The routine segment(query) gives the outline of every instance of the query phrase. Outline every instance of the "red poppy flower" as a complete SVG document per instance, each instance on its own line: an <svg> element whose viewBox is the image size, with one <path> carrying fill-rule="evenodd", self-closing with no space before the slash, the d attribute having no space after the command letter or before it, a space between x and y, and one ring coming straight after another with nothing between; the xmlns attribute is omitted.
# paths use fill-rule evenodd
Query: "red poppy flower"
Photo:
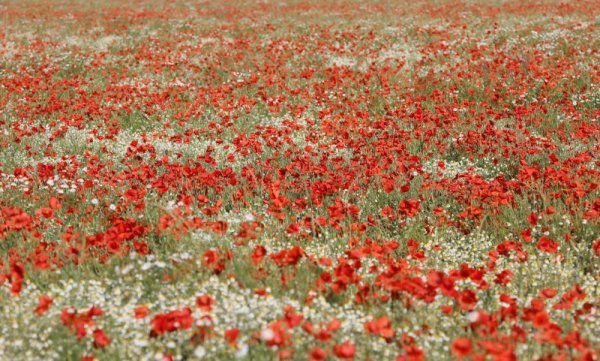
<svg viewBox="0 0 600 361"><path fill-rule="evenodd" d="M475 292L474 292L470 290L464 290L460 295L458 300L460 305L462 309L469 311L475 308L475 307L477 303L477 298Z"/></svg>
<svg viewBox="0 0 600 361"><path fill-rule="evenodd" d="M451 349L452 353L457 356L462 357L468 356L472 351L472 342L470 339L466 338L460 338L453 341Z"/></svg>
<svg viewBox="0 0 600 361"><path fill-rule="evenodd" d="M365 325L365 330L370 333L375 334L387 339L394 337L394 331L391 325L390 319L386 316L383 316L375 320L366 322Z"/></svg>
<svg viewBox="0 0 600 361"><path fill-rule="evenodd" d="M212 297L208 295L201 295L196 298L196 304L199 309L206 312L210 312L214 303L214 301Z"/></svg>
<svg viewBox="0 0 600 361"><path fill-rule="evenodd" d="M537 248L542 251L552 253L556 253L558 250L559 243L554 241L547 237L543 236L541 236L537 244Z"/></svg>
<svg viewBox="0 0 600 361"><path fill-rule="evenodd" d="M100 329L95 329L97 330L94 330L92 336L93 334L94 341L93 346L96 348L103 348L107 346L111 343L111 339L106 335L104 331Z"/></svg>
<svg viewBox="0 0 600 361"><path fill-rule="evenodd" d="M153 329L151 334L152 336L161 335L168 332L173 332L179 329L188 329L192 327L193 321L191 309L187 308L176 310L162 314L157 314L151 321Z"/></svg>
<svg viewBox="0 0 600 361"><path fill-rule="evenodd" d="M36 215L39 217L44 217L42 218L50 219L54 216L54 212L53 209L44 207L42 208L41 208L36 211Z"/></svg>
<svg viewBox="0 0 600 361"><path fill-rule="evenodd" d="M327 351L319 347L313 347L309 352L309 360L312 361L319 361L324 360L326 359L328 354Z"/></svg>
<svg viewBox="0 0 600 361"><path fill-rule="evenodd" d="M144 318L148 316L149 314L149 307L146 305L141 305L143 306L139 306L134 309L134 317L138 319Z"/></svg>
<svg viewBox="0 0 600 361"><path fill-rule="evenodd" d="M232 328L234 329L229 329L224 332L224 338L228 344L229 343L230 345L234 345L240 333L240 330L236 328Z"/></svg>
<svg viewBox="0 0 600 361"><path fill-rule="evenodd" d="M336 357L343 359L353 359L355 355L356 351L356 349L354 345L348 341L345 342L341 344L338 344L333 346L333 351Z"/></svg>
<svg viewBox="0 0 600 361"><path fill-rule="evenodd" d="M400 215L402 215L408 217L414 217L420 210L421 206L420 201L416 200L402 200L399 205L399 209Z"/></svg>
<svg viewBox="0 0 600 361"><path fill-rule="evenodd" d="M62 206L60 202L57 198L53 197L51 197L49 201L49 205L51 209L56 210L61 208Z"/></svg>
<svg viewBox="0 0 600 361"><path fill-rule="evenodd" d="M529 223L532 227L536 226L538 221L538 217L535 213L531 213L528 217L528 221Z"/></svg>
<svg viewBox="0 0 600 361"><path fill-rule="evenodd" d="M540 291L540 297L548 298L552 298L557 295L557 290L551 288L547 288Z"/></svg>
<svg viewBox="0 0 600 361"><path fill-rule="evenodd" d="M262 260L267 253L266 247L258 245L254 249L251 256L252 261L253 265L258 265Z"/></svg>
<svg viewBox="0 0 600 361"><path fill-rule="evenodd" d="M37 315L41 315L47 311L50 306L53 302L53 299L49 296L44 294L39 297L38 305L36 309L35 308L35 312Z"/></svg>

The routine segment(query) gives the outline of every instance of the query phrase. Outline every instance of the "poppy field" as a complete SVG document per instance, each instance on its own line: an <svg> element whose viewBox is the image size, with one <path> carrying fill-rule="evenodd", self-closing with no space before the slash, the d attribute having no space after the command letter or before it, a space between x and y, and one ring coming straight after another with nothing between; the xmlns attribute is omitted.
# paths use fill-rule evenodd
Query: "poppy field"
<svg viewBox="0 0 600 361"><path fill-rule="evenodd" d="M0 360L141 360L164 361L203 360L491 360L600 361L600 1L469 1L193 1L9 0L0 2Z"/></svg>

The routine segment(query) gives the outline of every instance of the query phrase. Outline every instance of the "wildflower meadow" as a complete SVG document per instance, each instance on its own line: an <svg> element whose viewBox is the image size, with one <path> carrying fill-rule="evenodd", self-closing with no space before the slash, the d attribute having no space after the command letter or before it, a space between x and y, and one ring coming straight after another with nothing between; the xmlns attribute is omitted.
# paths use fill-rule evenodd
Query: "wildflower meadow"
<svg viewBox="0 0 600 361"><path fill-rule="evenodd" d="M600 2L595 0L387 0L269 0L257 1L131 0L0 0L0 361L210 360L537 361L600 361Z"/></svg>

